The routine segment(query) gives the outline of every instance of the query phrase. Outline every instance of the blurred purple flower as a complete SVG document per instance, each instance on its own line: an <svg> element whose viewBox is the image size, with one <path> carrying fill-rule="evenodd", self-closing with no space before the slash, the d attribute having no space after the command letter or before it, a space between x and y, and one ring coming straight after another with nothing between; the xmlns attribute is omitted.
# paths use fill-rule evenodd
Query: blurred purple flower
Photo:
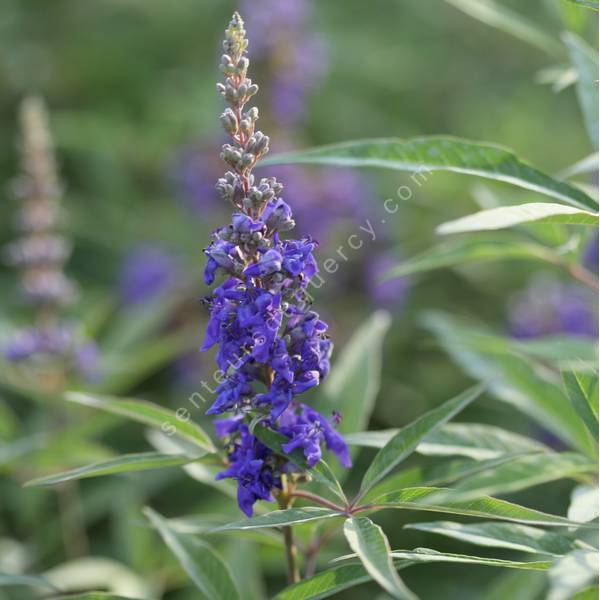
<svg viewBox="0 0 600 600"><path fill-rule="evenodd" d="M159 246L150 244L141 244L130 251L124 260L119 278L119 287L122 299L127 304L136 304L149 301L173 289L179 280L181 273L180 268L175 257L170 254Z"/></svg>
<svg viewBox="0 0 600 600"><path fill-rule="evenodd" d="M378 307L390 310L397 311L403 307L410 284L408 277L402 277L383 282L380 281L381 277L389 270L400 262L399 258L389 252L383 252L373 255L367 262L367 273L366 277L367 283L367 289L370 294L372 302Z"/></svg>
<svg viewBox="0 0 600 600"><path fill-rule="evenodd" d="M526 289L516 294L510 302L509 309L510 331L515 338L533 338L546 335L561 334L566 334L596 338L598 334L597 311L593 294L573 284L566 284L555 280L544 278L537 278L532 281Z"/></svg>
<svg viewBox="0 0 600 600"><path fill-rule="evenodd" d="M270 104L273 119L279 126L292 126L305 119L307 99L325 73L327 66L327 51L323 40L311 30L312 7L310 0L241 0L241 10L248 15L247 28L250 37L258 42L251 48L251 56L254 61L262 64L269 73Z"/></svg>
<svg viewBox="0 0 600 600"><path fill-rule="evenodd" d="M593 235L584 249L582 257L582 263L585 268L597 274L599 269L599 235L597 230L594 235Z"/></svg>

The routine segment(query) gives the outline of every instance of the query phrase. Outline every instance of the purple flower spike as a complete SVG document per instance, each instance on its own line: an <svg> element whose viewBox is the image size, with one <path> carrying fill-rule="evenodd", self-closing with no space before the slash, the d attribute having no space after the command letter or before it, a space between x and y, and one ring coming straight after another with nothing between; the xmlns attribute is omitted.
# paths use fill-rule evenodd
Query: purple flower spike
<svg viewBox="0 0 600 600"><path fill-rule="evenodd" d="M217 188L222 197L235 207L231 223L215 232L213 241L205 251L208 258L204 279L209 285L221 274L226 278L205 300L210 313L203 350L217 346L216 361L223 376L208 414L229 414L215 422L217 435L227 440L229 465L217 478L234 478L238 485L238 505L249 517L257 500L273 501L284 477L299 468L282 456L277 456L251 433L248 426L257 417L274 430L281 432L289 439L284 452L302 449L310 467L321 459L322 444L333 451L343 465L350 466L348 449L341 435L333 427L340 417L331 421L296 400L299 395L318 385L328 374L332 343L327 337L327 326L306 303L306 286L318 271L313 253L318 244L311 239L281 239L280 235L294 228L292 210L282 198L283 186L275 178L263 178L256 184L251 171L257 161L268 151L269 139L255 128L258 117L257 108L246 109L245 105L258 89L247 77L246 39L242 20L236 12L227 30L221 67L227 79L217 87L229 106L221 116L221 121L231 140L223 146L221 157L232 168L218 181Z"/></svg>

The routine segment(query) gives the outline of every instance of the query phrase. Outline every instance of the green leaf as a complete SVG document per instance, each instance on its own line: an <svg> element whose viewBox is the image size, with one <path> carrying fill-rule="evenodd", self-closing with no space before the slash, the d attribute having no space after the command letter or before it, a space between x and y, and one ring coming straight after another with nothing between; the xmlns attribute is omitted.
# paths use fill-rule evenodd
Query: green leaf
<svg viewBox="0 0 600 600"><path fill-rule="evenodd" d="M484 328L468 324L442 313L428 312L422 316L422 322L439 340L442 346L467 374L481 381L489 382L489 391L499 399L517 407L566 442L590 453L595 452L589 442L586 430L578 416L565 397L558 383L556 374L542 364L536 364L530 356L528 360L518 351L524 346L509 339L494 335ZM572 360L577 360L578 356L571 356Z"/></svg>
<svg viewBox="0 0 600 600"><path fill-rule="evenodd" d="M364 429L368 423L379 390L383 341L391 322L389 314L379 310L360 326L343 348L332 368L331 373L323 386L318 409L325 413L335 410L343 416L339 429L343 434Z"/></svg>
<svg viewBox="0 0 600 600"><path fill-rule="evenodd" d="M561 37L567 48L571 62L576 69L578 74L576 86L577 96L584 119L586 128L594 149L598 151L598 106L599 102L598 83L598 63L597 52L575 34L571 32L565 32Z"/></svg>
<svg viewBox="0 0 600 600"><path fill-rule="evenodd" d="M350 588L357 585L371 581L372 578L362 565L356 564L347 564L323 571L309 578L303 580L284 589L275 596L274 600L319 600Z"/></svg>
<svg viewBox="0 0 600 600"><path fill-rule="evenodd" d="M257 516L231 523L212 529L212 532L243 531L271 527L280 527L335 517L345 516L336 511L320 507L305 507L303 508L293 508L273 511L266 514Z"/></svg>
<svg viewBox="0 0 600 600"><path fill-rule="evenodd" d="M599 160L599 155L597 151L591 154L578 161L574 164L562 170L557 176L561 179L569 179L578 175L587 175L592 174L598 171L600 167Z"/></svg>
<svg viewBox="0 0 600 600"><path fill-rule="evenodd" d="M0 572L0 587L24 586L38 588L49 589L55 592L60 591L53 584L43 577L34 575L18 574L12 574Z"/></svg>
<svg viewBox="0 0 600 600"><path fill-rule="evenodd" d="M533 570L548 570L552 565L550 561L521 562L490 558L439 552L425 548L420 548L412 551L392 551L391 555L395 559L399 559L408 560L416 562L443 562L473 564L488 566Z"/></svg>
<svg viewBox="0 0 600 600"><path fill-rule="evenodd" d="M585 589L581 591L576 593L571 600L598 600L599 594L599 586L595 585L597 586L592 586Z"/></svg>
<svg viewBox="0 0 600 600"><path fill-rule="evenodd" d="M425 465L415 466L398 472L388 477L369 491L365 497L366 501L389 492L392 492L405 487L430 486L445 486L468 477L494 468L499 465L515 460L519 455L506 454L501 456L485 460L477 460L460 458L442 462L438 461Z"/></svg>
<svg viewBox="0 0 600 600"><path fill-rule="evenodd" d="M543 444L524 436L490 425L470 423L446 423L437 430L428 434L416 448L416 452L429 456L465 456L479 461L497 458L503 455L532 452L539 452L549 450ZM399 430L388 430L356 433L346 436L347 444L378 448L382 448Z"/></svg>
<svg viewBox="0 0 600 600"><path fill-rule="evenodd" d="M501 260L521 260L548 261L552 254L546 247L537 244L507 240L471 239L462 239L440 244L393 267L382 275L382 281L437 269L464 265L470 263L485 262Z"/></svg>
<svg viewBox="0 0 600 600"><path fill-rule="evenodd" d="M415 599L416 597L404 584L397 573L390 555L389 543L381 528L366 517L349 518L344 525L344 533L351 548L357 554L366 570L371 576L388 594L397 599Z"/></svg>
<svg viewBox="0 0 600 600"><path fill-rule="evenodd" d="M162 516L146 506L144 513L161 536L163 540L173 553L192 581L204 595L212 600L238 600L240 597L226 563L210 546L200 539L185 535L176 533Z"/></svg>
<svg viewBox="0 0 600 600"><path fill-rule="evenodd" d="M597 470L597 463L580 454L574 453L549 453L521 456L514 459L461 480L449 493L450 498L463 501L485 495L506 494L567 477L574 477L578 475L587 473L594 474Z"/></svg>
<svg viewBox="0 0 600 600"><path fill-rule="evenodd" d="M578 549L572 552L559 560L552 568L549 574L550 578L550 590L547 596L547 600L572 600L575 593L585 588L598 579L598 574L599 564L597 551L590 551Z"/></svg>
<svg viewBox="0 0 600 600"><path fill-rule="evenodd" d="M56 600L137 600L135 599L113 594L104 592L87 592L87 593L64 596L54 599Z"/></svg>
<svg viewBox="0 0 600 600"><path fill-rule="evenodd" d="M538 27L524 16L497 2L490 0L445 0L449 3L470 16L488 25L511 35L516 38L556 57L561 58L564 52L554 38Z"/></svg>
<svg viewBox="0 0 600 600"><path fill-rule="evenodd" d="M488 209L442 224L436 228L436 232L441 235L503 229L527 223L546 224L562 224L598 226L599 219L598 214L561 204L551 203L529 203L517 205L504 206Z"/></svg>
<svg viewBox="0 0 600 600"><path fill-rule="evenodd" d="M477 386L466 391L422 416L412 423L401 429L377 454L370 465L362 480L360 496L370 489L387 475L399 464L414 451L426 436L440 427L446 422L452 418L484 391L484 386Z"/></svg>
<svg viewBox="0 0 600 600"><path fill-rule="evenodd" d="M186 410L185 414L181 417L171 410L146 401L93 395L76 392L70 392L65 395L67 400L129 418L133 420L159 429L169 435L175 435L209 452L217 452L209 436L201 427L191 420L189 411Z"/></svg>
<svg viewBox="0 0 600 600"><path fill-rule="evenodd" d="M587 522L599 517L599 491L597 483L593 485L579 485L572 491L571 500L567 514L569 519L581 522Z"/></svg>
<svg viewBox="0 0 600 600"><path fill-rule="evenodd" d="M252 433L265 445L278 454L287 458L303 470L310 471L312 477L317 481L325 485L334 495L346 504L347 500L341 485L328 465L322 459L312 467L309 466L303 453L299 448L290 453L286 453L283 449L283 445L289 441L287 437L259 423L252 429Z"/></svg>
<svg viewBox="0 0 600 600"><path fill-rule="evenodd" d="M416 523L407 524L405 528L437 534L480 546L489 547L505 548L524 552L557 556L565 555L574 549L573 541L566 536L524 525L492 522L468 524L444 521Z"/></svg>
<svg viewBox="0 0 600 600"><path fill-rule="evenodd" d="M478 595L481 600L505 600L509 598L512 600L531 600L535 598L542 598L546 588L547 575L543 572L514 570L505 572L492 580L491 585L480 591Z"/></svg>
<svg viewBox="0 0 600 600"><path fill-rule="evenodd" d="M597 11L599 10L599 7L598 0L567 0L570 2L579 6L591 9Z"/></svg>
<svg viewBox="0 0 600 600"><path fill-rule="evenodd" d="M426 180L429 172L440 170L471 175L493 180L507 182L519 187L538 192L579 208L597 210L597 203L583 191L547 175L518 159L513 152L500 146L448 137L436 137L432 136L404 140L396 138L371 139L345 142L291 153L275 155L263 160L260 164L318 164L351 167L378 167L413 172L413 180L417 178L419 187Z"/></svg>
<svg viewBox="0 0 600 600"><path fill-rule="evenodd" d="M598 379L594 378L585 385L585 377L581 374L570 372L563 372L563 381L569 398L575 410L582 420L597 443L599 439L598 430L597 406L598 400Z"/></svg>
<svg viewBox="0 0 600 600"><path fill-rule="evenodd" d="M34 479L24 483L25 487L34 487L49 486L73 480L116 474L178 466L191 462L194 459L186 455L163 454L154 452L127 454L61 473Z"/></svg>
<svg viewBox="0 0 600 600"><path fill-rule="evenodd" d="M423 487L414 487L387 493L373 500L373 507L378 509L389 508L438 512L503 520L519 523L547 526L559 526L568 527L581 526L582 524L564 518L521 506L510 502L487 496L464 502L456 502L448 501L441 504L431 504L432 499L440 498L441 494L451 491L447 488Z"/></svg>

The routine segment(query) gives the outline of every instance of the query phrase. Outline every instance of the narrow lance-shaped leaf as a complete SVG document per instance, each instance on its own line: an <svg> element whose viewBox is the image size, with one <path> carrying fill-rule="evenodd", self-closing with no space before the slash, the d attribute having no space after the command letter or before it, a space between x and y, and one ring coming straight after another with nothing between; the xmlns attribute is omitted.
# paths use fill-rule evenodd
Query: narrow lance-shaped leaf
<svg viewBox="0 0 600 600"><path fill-rule="evenodd" d="M240 596L234 584L233 579L225 562L207 543L197 538L175 532L161 515L148 507L144 509L144 513L158 532L193 582L204 595L212 600L239 600Z"/></svg>
<svg viewBox="0 0 600 600"><path fill-rule="evenodd" d="M444 223L436 228L437 234L451 234L504 229L523 224L533 223L540 224L564 224L598 226L599 218L597 213L592 212L561 204L551 203L529 203L517 205L497 207L482 211L451 221Z"/></svg>
<svg viewBox="0 0 600 600"><path fill-rule="evenodd" d="M502 520L526 524L549 526L572 527L581 526L582 524L564 518L521 506L507 501L487 496L467 501L435 503L435 499L448 492L448 488L422 487L414 487L386 493L374 499L371 504L372 509L389 508L436 512Z"/></svg>
<svg viewBox="0 0 600 600"><path fill-rule="evenodd" d="M416 562L445 562L469 564L475 564L485 566L534 570L547 570L552 566L552 562L548 561L523 562L465 555L439 552L425 548L420 548L413 551L406 551L402 550L392 551L391 555L395 559L399 559L408 560Z"/></svg>
<svg viewBox="0 0 600 600"><path fill-rule="evenodd" d="M587 388L584 386L585 376L576 373L568 372L563 372L563 381L569 398L575 410L580 417L595 440L598 441L599 437L598 433L597 400L598 382L597 378L588 378ZM594 411L594 398L596 403L596 411Z"/></svg>
<svg viewBox="0 0 600 600"><path fill-rule="evenodd" d="M25 487L37 487L54 485L74 480L116 474L178 466L191 462L194 459L186 455L165 454L154 452L127 454L60 473L34 479L27 482Z"/></svg>
<svg viewBox="0 0 600 600"><path fill-rule="evenodd" d="M383 311L378 311L358 328L341 352L323 386L323 394L317 402L319 410L325 413L335 410L343 416L338 429L343 433L358 431L366 427L373 409L376 397L379 390L383 340L390 325L390 315Z"/></svg>
<svg viewBox="0 0 600 600"><path fill-rule="evenodd" d="M319 600L326 598L350 588L372 580L372 578L363 566L358 564L348 564L325 570L318 573L312 577L303 580L284 589L275 596L274 600Z"/></svg>
<svg viewBox="0 0 600 600"><path fill-rule="evenodd" d="M286 526L313 521L343 516L341 513L327 508L317 507L306 507L302 508L293 508L282 510L278 510L239 521L226 524L213 529L212 532L243 531L265 528Z"/></svg>
<svg viewBox="0 0 600 600"><path fill-rule="evenodd" d="M537 26L524 15L517 13L500 3L490 0L446 0L446 1L470 16L490 26L507 33L518 39L554 56L561 58L564 54L563 50L553 37Z"/></svg>
<svg viewBox="0 0 600 600"><path fill-rule="evenodd" d="M495 522L473 523L468 524L444 521L435 521L433 522L415 523L407 524L405 528L441 535L479 546L505 548L524 552L557 556L564 555L574 549L574 542L566 536L557 533L519 524Z"/></svg>
<svg viewBox="0 0 600 600"><path fill-rule="evenodd" d="M396 138L371 139L345 142L291 153L276 155L262 161L262 164L321 164L337 166L378 167L413 172L413 178L420 187L432 172L440 170L472 175L498 181L502 181L552 197L578 208L597 210L597 203L583 191L564 182L555 179L520 160L509 150L500 146L448 137L431 136L404 140Z"/></svg>
<svg viewBox="0 0 600 600"><path fill-rule="evenodd" d="M496 495L510 493L559 479L579 476L587 473L591 475L597 471L597 462L577 453L547 453L521 456L463 479L448 492L448 498L454 501L464 501L486 495Z"/></svg>
<svg viewBox="0 0 600 600"><path fill-rule="evenodd" d="M562 38L568 50L571 62L576 69L578 74L576 86L577 95L589 137L595 149L598 150L598 105L599 101L598 82L598 62L597 53L580 38L572 32L565 32Z"/></svg>
<svg viewBox="0 0 600 600"><path fill-rule="evenodd" d="M46 589L49 589L55 592L61 591L45 578L37 575L19 574L15 574L0 572L0 587L7 586L22 586Z"/></svg>
<svg viewBox="0 0 600 600"><path fill-rule="evenodd" d="M479 461L497 458L503 455L514 455L520 453L542 452L550 450L541 443L528 437L511 432L498 427L485 424L451 422L428 434L416 448L416 452L430 456L465 456ZM393 437L398 433L398 429L361 432L354 434L349 434L346 439L349 444L376 448L382 448Z"/></svg>
<svg viewBox="0 0 600 600"><path fill-rule="evenodd" d="M582 449L587 453L595 452L584 426L557 383L555 373L526 355L526 351L521 343L493 334L483 327L470 324L439 312L426 312L422 318L425 327L434 333L450 356L471 376L479 380L489 382L489 391L498 398L515 406L547 428L567 443Z"/></svg>
<svg viewBox="0 0 600 600"><path fill-rule="evenodd" d="M415 595L407 588L398 575L394 566L390 553L389 543L381 528L366 517L349 518L344 525L344 533L351 548L357 554L366 570L381 587L394 598L402 600L407 599L416 599Z"/></svg>
<svg viewBox="0 0 600 600"><path fill-rule="evenodd" d="M422 416L412 423L401 429L376 455L364 476L361 485L360 497L392 471L399 464L414 451L426 436L440 427L458 413L484 391L484 386L477 386L468 390Z"/></svg>
<svg viewBox="0 0 600 600"><path fill-rule="evenodd" d="M599 9L599 5L598 0L567 0L573 4L593 10L598 11Z"/></svg>
<svg viewBox="0 0 600 600"><path fill-rule="evenodd" d="M141 423L155 427L170 435L175 435L209 452L217 452L208 434L201 427L191 420L188 411L183 417L179 417L175 412L147 401L91 395L75 392L71 392L66 395L67 400L122 416Z"/></svg>
<svg viewBox="0 0 600 600"><path fill-rule="evenodd" d="M488 262L502 260L528 260L549 262L554 256L547 248L541 245L527 242L518 242L507 240L466 239L462 240L454 240L438 245L391 268L383 274L382 281L413 274L438 269L464 265L469 263Z"/></svg>

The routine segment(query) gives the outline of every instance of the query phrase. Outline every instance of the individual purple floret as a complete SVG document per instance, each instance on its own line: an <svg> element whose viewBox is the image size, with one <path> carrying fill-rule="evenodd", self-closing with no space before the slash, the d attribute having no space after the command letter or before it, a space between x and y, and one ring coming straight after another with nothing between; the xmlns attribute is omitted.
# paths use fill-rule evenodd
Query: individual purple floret
<svg viewBox="0 0 600 600"><path fill-rule="evenodd" d="M258 89L246 76L248 65L244 25L236 12L227 28L221 67L227 79L217 87L229 106L221 116L221 121L232 142L223 145L221 157L232 168L216 183L218 192L234 209L231 224L214 231L214 241L204 250L208 258L204 276L209 285L219 276L225 280L205 299L210 315L202 351L217 345L216 361L220 371L220 384L208 414L230 414L227 418L216 421L217 434L228 441L230 466L217 477L232 477L238 481L238 503L243 512L250 516L255 500L274 500L273 492L282 487L282 478L300 468L271 450L252 434L249 423L274 430L287 437L289 451L301 448L310 467L321 458L321 444L334 451L344 466L350 466L350 457L344 439L333 428L338 416L331 421L295 399L305 391L319 384L328 374L332 344L327 335L327 326L310 307L306 288L318 270L313 254L317 244L311 238L285 239L281 236L295 227L291 209L281 196L284 187L274 178L255 179L251 170L269 148L269 138L255 128L258 114L257 108L245 109L245 105Z"/></svg>
<svg viewBox="0 0 600 600"><path fill-rule="evenodd" d="M179 265L174 257L159 246L150 244L142 244L133 248L126 257L122 266L119 278L120 295L125 303L131 305L147 302L171 290L178 283L180 272Z"/></svg>

